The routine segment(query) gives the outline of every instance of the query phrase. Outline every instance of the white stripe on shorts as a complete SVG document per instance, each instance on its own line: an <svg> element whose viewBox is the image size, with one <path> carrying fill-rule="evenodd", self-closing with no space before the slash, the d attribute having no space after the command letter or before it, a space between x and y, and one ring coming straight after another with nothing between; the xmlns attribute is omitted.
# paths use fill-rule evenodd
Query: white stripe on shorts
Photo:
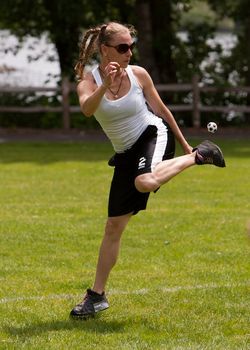
<svg viewBox="0 0 250 350"><path fill-rule="evenodd" d="M151 171L153 171L157 164L163 160L163 156L164 156L167 145L168 139L168 130L166 125L164 124L162 119L158 118L160 120L156 122L158 123L153 124L157 127L157 138L154 152L151 165Z"/></svg>

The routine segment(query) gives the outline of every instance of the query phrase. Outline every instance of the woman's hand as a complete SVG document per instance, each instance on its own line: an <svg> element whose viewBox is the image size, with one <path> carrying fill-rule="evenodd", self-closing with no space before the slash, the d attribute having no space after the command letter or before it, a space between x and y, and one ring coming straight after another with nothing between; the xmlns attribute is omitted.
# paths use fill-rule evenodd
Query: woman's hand
<svg viewBox="0 0 250 350"><path fill-rule="evenodd" d="M103 84L106 88L109 88L112 84L115 78L116 74L120 72L120 67L119 63L115 62L109 62L107 66L104 69L100 68L101 76L102 76Z"/></svg>
<svg viewBox="0 0 250 350"><path fill-rule="evenodd" d="M110 62L107 66L103 67L99 67L102 80L102 85L97 86L93 76L91 72L88 72L82 81L78 84L77 88L77 92L79 97L79 101L81 108L82 113L86 116L89 117L93 115L97 109L106 91L112 84L114 80L116 75L121 73L120 65L116 62Z"/></svg>

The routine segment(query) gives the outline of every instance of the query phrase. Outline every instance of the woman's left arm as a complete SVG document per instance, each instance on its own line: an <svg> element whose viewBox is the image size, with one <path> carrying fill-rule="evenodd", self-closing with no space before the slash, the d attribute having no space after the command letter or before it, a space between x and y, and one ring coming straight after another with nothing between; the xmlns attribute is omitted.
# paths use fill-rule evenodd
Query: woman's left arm
<svg viewBox="0 0 250 350"><path fill-rule="evenodd" d="M146 100L151 108L154 114L162 118L167 122L181 146L186 154L192 153L192 147L188 143L182 133L177 123L176 122L174 117L170 111L163 102L160 97L156 89L150 76L144 68L137 66L133 66L133 71L137 79L143 90L144 95Z"/></svg>

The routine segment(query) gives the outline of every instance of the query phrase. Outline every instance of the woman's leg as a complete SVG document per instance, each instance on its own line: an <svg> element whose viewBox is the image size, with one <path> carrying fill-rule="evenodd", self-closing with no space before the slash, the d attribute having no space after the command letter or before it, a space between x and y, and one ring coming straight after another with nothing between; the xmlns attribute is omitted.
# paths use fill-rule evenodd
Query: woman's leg
<svg viewBox="0 0 250 350"><path fill-rule="evenodd" d="M147 173L137 176L135 180L135 186L139 192L149 192L154 191L162 185L184 170L195 164L201 165L204 164L212 164L218 167L224 167L226 166L223 154L220 148L215 144L210 141L206 140L194 148L192 153L175 158L162 161L157 164L152 172Z"/></svg>
<svg viewBox="0 0 250 350"><path fill-rule="evenodd" d="M152 173L148 173L137 176L135 180L135 185L138 191L143 192L149 192L154 191L162 185L184 170L196 164L195 160L195 156L196 152L193 153L160 162L155 168Z"/></svg>
<svg viewBox="0 0 250 350"><path fill-rule="evenodd" d="M131 217L132 213L124 215L115 217L110 217L107 219L104 236L101 244L97 266L96 273L95 281L92 290L100 294L104 291L107 280L111 270L115 264L117 260L119 251L121 236L128 222Z"/></svg>
<svg viewBox="0 0 250 350"><path fill-rule="evenodd" d="M106 224L104 237L100 248L99 257L96 272L96 276L94 284L93 289L88 289L82 302L78 304L71 310L70 315L71 317L79 319L86 319L94 316L98 312L105 310L109 307L104 291L109 274L112 268L116 263L119 251L121 235L125 228L132 214L132 213L126 215L115 217L109 217Z"/></svg>

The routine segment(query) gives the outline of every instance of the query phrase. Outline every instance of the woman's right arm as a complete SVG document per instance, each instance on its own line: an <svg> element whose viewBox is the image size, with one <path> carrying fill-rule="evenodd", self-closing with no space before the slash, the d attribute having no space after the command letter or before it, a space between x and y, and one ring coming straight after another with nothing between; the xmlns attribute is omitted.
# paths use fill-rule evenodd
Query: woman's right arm
<svg viewBox="0 0 250 350"><path fill-rule="evenodd" d="M103 74L103 84L97 87L91 72L87 73L83 80L79 83L77 87L77 91L79 98L80 107L83 114L88 117L92 116L95 112L99 105L103 96L114 80L116 73L120 70L120 65L116 62L109 62L105 68Z"/></svg>
<svg viewBox="0 0 250 350"><path fill-rule="evenodd" d="M90 73L86 75L86 77L78 84L77 88L77 92L78 94L80 107L82 112L86 117L90 117L94 114L100 103L102 98L104 95L107 89L107 87L103 84L98 87L95 84L92 77L90 75L92 73Z"/></svg>

